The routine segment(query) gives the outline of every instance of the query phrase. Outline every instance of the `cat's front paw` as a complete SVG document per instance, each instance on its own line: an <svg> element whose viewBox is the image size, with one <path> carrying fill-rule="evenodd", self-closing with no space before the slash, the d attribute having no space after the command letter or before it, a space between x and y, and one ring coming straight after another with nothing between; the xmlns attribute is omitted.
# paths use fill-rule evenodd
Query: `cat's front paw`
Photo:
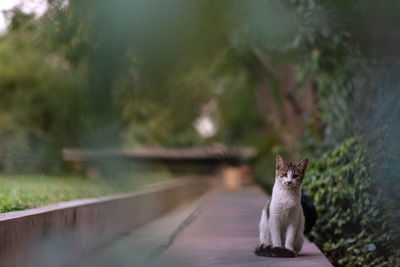
<svg viewBox="0 0 400 267"><path fill-rule="evenodd" d="M266 246L265 244L261 244L256 247L254 252L257 256L272 257L272 247L270 246Z"/></svg>
<svg viewBox="0 0 400 267"><path fill-rule="evenodd" d="M271 249L272 255L272 257L277 257L292 258L297 256L296 252L293 251L282 247L274 247Z"/></svg>

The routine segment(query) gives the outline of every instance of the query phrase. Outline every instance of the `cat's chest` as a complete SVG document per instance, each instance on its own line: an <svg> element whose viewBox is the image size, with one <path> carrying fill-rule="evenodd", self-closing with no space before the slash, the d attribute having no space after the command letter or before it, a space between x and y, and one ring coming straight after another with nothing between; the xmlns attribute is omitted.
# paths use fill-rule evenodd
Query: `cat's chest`
<svg viewBox="0 0 400 267"><path fill-rule="evenodd" d="M294 199L287 198L285 199L276 199L276 200L271 202L271 209L278 211L284 212L288 212L295 209L298 209L299 205L298 201L297 201Z"/></svg>
<svg viewBox="0 0 400 267"><path fill-rule="evenodd" d="M286 192L275 191L272 196L271 205L270 207L272 212L283 215L289 215L299 209L300 205L300 200L298 196L289 194Z"/></svg>
<svg viewBox="0 0 400 267"><path fill-rule="evenodd" d="M275 201L271 201L270 209L270 213L271 217L279 218L280 222L284 224L287 224L292 221L296 218L299 210L299 206L296 202L292 200L286 199L287 200Z"/></svg>

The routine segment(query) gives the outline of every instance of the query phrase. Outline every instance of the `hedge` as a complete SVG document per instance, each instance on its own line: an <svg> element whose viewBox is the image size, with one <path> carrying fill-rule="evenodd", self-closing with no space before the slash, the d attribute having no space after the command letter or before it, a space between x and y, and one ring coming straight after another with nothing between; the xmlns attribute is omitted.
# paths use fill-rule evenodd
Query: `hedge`
<svg viewBox="0 0 400 267"><path fill-rule="evenodd" d="M316 225L308 238L316 243L335 266L400 266L400 250L396 243L395 235L388 222L388 213L382 205L382 197L385 193L379 185L380 177L371 177L370 166L367 159L369 151L363 146L361 137L354 137L347 140L312 163L305 179L304 189L312 196L316 204L319 217Z"/></svg>

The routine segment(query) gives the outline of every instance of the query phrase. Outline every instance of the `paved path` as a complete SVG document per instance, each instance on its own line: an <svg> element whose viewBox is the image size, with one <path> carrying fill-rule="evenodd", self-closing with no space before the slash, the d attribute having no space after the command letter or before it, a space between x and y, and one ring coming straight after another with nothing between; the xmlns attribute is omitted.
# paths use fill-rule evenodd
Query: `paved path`
<svg viewBox="0 0 400 267"><path fill-rule="evenodd" d="M207 196L203 200L184 207L172 214L134 231L128 235L117 240L111 245L104 248L98 253L87 259L81 266L144 266L143 262L133 261L133 258L139 260L139 255L151 260L145 265L156 266L248 266L265 266L278 267L282 266L311 267L319 267L332 266L314 244L307 242L297 258L274 258L258 257L253 253L258 237L258 223L260 212L265 200L264 194L257 187L249 187L243 190L231 192L221 191L211 193Z"/></svg>

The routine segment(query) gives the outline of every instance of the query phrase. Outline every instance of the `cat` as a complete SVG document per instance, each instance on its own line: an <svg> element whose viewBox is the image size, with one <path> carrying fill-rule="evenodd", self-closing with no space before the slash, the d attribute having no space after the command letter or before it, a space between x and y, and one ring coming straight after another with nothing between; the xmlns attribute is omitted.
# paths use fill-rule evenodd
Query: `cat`
<svg viewBox="0 0 400 267"><path fill-rule="evenodd" d="M285 162L280 155L276 155L276 161L275 182L273 187L272 196L266 203L262 211L261 218L259 225L260 235L260 244L256 247L255 254L260 256L281 257L296 257L303 247L304 237L303 233L304 229L305 221L301 204L301 186L308 163L308 159L304 159L296 164L289 162Z"/></svg>

